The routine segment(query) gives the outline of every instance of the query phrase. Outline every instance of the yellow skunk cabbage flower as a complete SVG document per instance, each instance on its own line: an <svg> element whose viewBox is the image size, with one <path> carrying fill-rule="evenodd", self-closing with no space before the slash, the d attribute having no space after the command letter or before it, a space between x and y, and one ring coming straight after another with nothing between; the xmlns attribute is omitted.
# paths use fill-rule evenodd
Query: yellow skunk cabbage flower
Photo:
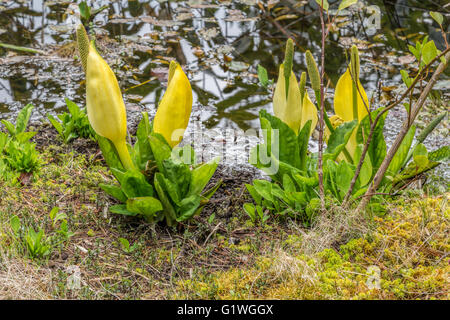
<svg viewBox="0 0 450 320"><path fill-rule="evenodd" d="M193 99L191 86L187 77L179 64L171 60L170 67L168 86L166 91L158 107L153 123L153 131L160 134L164 137L172 148L181 142L184 132L188 124L191 112Z"/></svg>
<svg viewBox="0 0 450 320"><path fill-rule="evenodd" d="M289 91L286 96L286 90L284 74L284 67L282 63L279 69L279 75L274 94L273 103L274 115L285 123L297 134L308 120L312 120L311 129L311 133L312 133L318 121L316 108L312 102L307 92L303 95L303 99L302 101L300 87L294 74L292 71L289 81Z"/></svg>
<svg viewBox="0 0 450 320"><path fill-rule="evenodd" d="M345 122L355 120L353 109L353 80L350 73L350 66L343 75L339 79L336 86L334 100L334 108L335 114ZM360 92L356 91L357 99L356 97L357 105L357 116L358 124L368 113L366 107L369 108L369 102L365 91L358 78L357 84ZM356 128L352 134L347 145L347 149L353 158L356 148Z"/></svg>
<svg viewBox="0 0 450 320"><path fill-rule="evenodd" d="M342 118L346 122L354 120L352 105L353 98L352 89L352 79L349 68L347 68L346 72L341 76L337 83L335 91L334 102L334 108L335 114ZM367 96L365 91L358 78L358 86L364 101L362 100L360 95L357 91L357 99L358 121L359 123L368 113L366 108L364 105L365 101L367 108L369 108L369 104Z"/></svg>
<svg viewBox="0 0 450 320"><path fill-rule="evenodd" d="M115 75L106 62L98 53L93 43L90 43L89 52L86 63L86 96L87 112L90 123L96 133L108 139L114 144L124 168L128 170L134 167L126 144L127 126L125 106L119 86Z"/></svg>
<svg viewBox="0 0 450 320"><path fill-rule="evenodd" d="M310 132L310 136L312 134L317 124L318 120L317 109L316 107L311 100L307 91L305 89L305 93L303 99L302 107L302 111L301 128L305 125L307 121L312 120Z"/></svg>

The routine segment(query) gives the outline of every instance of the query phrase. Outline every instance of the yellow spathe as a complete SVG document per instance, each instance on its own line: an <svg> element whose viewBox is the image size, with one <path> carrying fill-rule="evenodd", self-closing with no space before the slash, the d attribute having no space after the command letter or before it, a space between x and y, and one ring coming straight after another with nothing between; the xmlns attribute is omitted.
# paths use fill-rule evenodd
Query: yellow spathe
<svg viewBox="0 0 450 320"><path fill-rule="evenodd" d="M334 102L334 108L335 114L342 118L346 122L354 120L353 111L353 98L352 83L353 81L348 67L346 72L341 76L337 83L335 91ZM357 90L357 99L358 119L359 123L368 113L363 101L360 95ZM369 104L367 96L365 91L358 78L358 86L362 96L366 104L367 108L369 108Z"/></svg>
<svg viewBox="0 0 450 320"><path fill-rule="evenodd" d="M279 76L274 93L273 102L274 115L285 123L297 134L298 134L301 124L301 119L302 107L300 90L294 73L292 71L289 80L289 90L286 100L286 89L283 63L279 69Z"/></svg>
<svg viewBox="0 0 450 320"><path fill-rule="evenodd" d="M168 87L160 103L155 116L153 124L153 131L160 134L164 137L172 148L181 142L184 132L188 124L191 112L193 99L191 86L187 77L180 65L173 61L172 60L170 68L171 72L169 78Z"/></svg>
<svg viewBox="0 0 450 320"><path fill-rule="evenodd" d="M310 135L314 130L318 121L317 110L306 90L302 102L300 88L294 73L292 71L289 81L289 91L286 100L286 93L283 63L279 69L279 75L274 94L273 101L273 105L274 115L285 123L297 134L299 131L305 124L308 120L312 120Z"/></svg>
<svg viewBox="0 0 450 320"><path fill-rule="evenodd" d="M132 169L133 165L126 145L127 123L125 106L119 86L115 75L106 62L98 53L92 42L89 48L89 52L86 63L86 96L87 112L90 123L96 133L110 140L115 146L121 161L126 169Z"/></svg>
<svg viewBox="0 0 450 320"><path fill-rule="evenodd" d="M348 122L354 120L353 107L353 80L350 73L350 69L348 67L346 71L339 79L336 86L334 100L334 110L336 115L345 122ZM358 87L360 92L356 91L357 99L358 123L368 114L367 110L369 107L368 97L358 78ZM353 159L355 152L357 143L356 140L356 128L352 134L346 146L347 149L352 157Z"/></svg>

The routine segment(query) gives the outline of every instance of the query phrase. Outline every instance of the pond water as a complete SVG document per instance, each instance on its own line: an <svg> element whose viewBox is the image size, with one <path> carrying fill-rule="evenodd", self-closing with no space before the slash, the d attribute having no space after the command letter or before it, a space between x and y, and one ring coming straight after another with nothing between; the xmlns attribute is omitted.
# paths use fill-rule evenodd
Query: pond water
<svg viewBox="0 0 450 320"><path fill-rule="evenodd" d="M257 115L261 108L271 108L271 94L257 85L256 68L259 63L267 68L272 79L276 77L277 67L282 59L286 36L292 36L296 42L295 69L298 74L306 69L303 52L308 49L318 55L320 44L320 24L314 1L262 1L250 0L228 1L122 1L88 1L95 9L107 4L109 8L96 16L93 27L100 40L116 39L121 42L110 50L106 57L117 73L127 104L152 112L165 87L167 61L175 57L189 73L193 88L195 105L205 111L202 119L207 127L237 127L244 129L259 126ZM31 102L36 106L35 116L42 117L45 113L58 111L64 108L64 96L83 104L84 82L79 63L73 60L73 26L76 21L76 7L69 1L8 1L0 1L0 42L39 49L50 55L26 55L0 49L0 118L9 118L24 105ZM330 92L348 62L344 51L354 42L360 47L362 58L362 83L375 102L384 101L387 90L379 90L399 81L398 70L409 65L406 45L428 33L441 49L444 43L427 13L431 10L447 12L443 1L386 0L382 1L367 1L338 17L339 30L331 33L326 50L326 69ZM331 94L326 104L329 109L332 104ZM445 89L448 82L441 82L440 87Z"/></svg>

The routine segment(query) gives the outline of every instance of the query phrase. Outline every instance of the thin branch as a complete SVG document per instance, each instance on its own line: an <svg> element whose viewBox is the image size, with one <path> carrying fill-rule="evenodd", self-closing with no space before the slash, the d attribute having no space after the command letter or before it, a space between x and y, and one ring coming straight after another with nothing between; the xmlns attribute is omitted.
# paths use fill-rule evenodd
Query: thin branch
<svg viewBox="0 0 450 320"><path fill-rule="evenodd" d="M429 68L438 60L444 55L450 53L450 48L448 48L438 56L421 70L409 88L403 93L401 97L394 102L389 105L383 110L380 112L372 123L370 130L369 135L366 141L357 167L349 189L347 193L344 198L342 205L344 208L348 206L348 202L350 198L353 191L354 186L359 175L366 155L370 144L377 124L382 115L403 101L414 88L418 81ZM410 109L413 107L410 105ZM370 112L369 117L371 118Z"/></svg>
<svg viewBox="0 0 450 320"><path fill-rule="evenodd" d="M322 1L322 6L319 6L320 13L321 27L322 38L321 49L321 60L320 83L320 89L321 93L320 98L319 128L319 142L318 165L319 191L321 200L322 210L325 210L325 203L323 175L323 146L324 124L324 86L323 82L324 74L324 61L325 39L326 35L325 32L325 28L323 16L323 0Z"/></svg>
<svg viewBox="0 0 450 320"><path fill-rule="evenodd" d="M378 170L364 197L358 206L356 211L363 211L371 199L371 194L375 192L379 186L388 168L388 167L406 135L409 130L408 121L405 121L402 128ZM445 56L445 61L441 62L423 91L422 92L414 106L415 107L409 106L412 110L411 115L411 123L413 123L434 85L447 66L450 58L450 50L447 48Z"/></svg>

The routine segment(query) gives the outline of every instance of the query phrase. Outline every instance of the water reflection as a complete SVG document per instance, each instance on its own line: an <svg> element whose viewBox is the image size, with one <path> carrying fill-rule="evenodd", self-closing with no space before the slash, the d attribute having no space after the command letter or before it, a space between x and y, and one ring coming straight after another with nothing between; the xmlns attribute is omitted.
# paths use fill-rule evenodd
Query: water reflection
<svg viewBox="0 0 450 320"><path fill-rule="evenodd" d="M163 92L168 60L175 58L184 65L192 82L195 102L198 108L209 108L204 119L207 128L229 126L244 129L258 126L257 113L259 108L270 108L270 93L256 85L256 68L259 63L267 68L272 79L277 75L277 67L283 57L283 49L287 35L294 38L297 50L294 60L294 69L298 74L306 69L303 52L307 49L317 52L320 45L320 25L314 1L263 1L259 4L252 0L228 1L119 1L87 1L96 8L109 3L109 8L94 19L94 29L105 48L117 74L128 103L153 112ZM83 76L78 64L74 64L70 54L65 58L55 58L61 45L68 46L68 53L73 36L71 29L76 20L76 6L68 1L4 1L0 2L0 42L36 48L55 52L50 60L44 57L11 59L5 50L0 49L0 117L8 117L24 104L31 102L36 105L40 115L64 108L63 97L67 96L79 103L83 102ZM365 7L338 18L339 30L331 34L327 44L326 59L330 93L346 65L345 48L356 41L362 52L362 83L375 100L380 98L380 80L390 78L402 67L395 57L405 54L405 46L428 32L442 49L443 41L431 25L427 10L443 10L444 1L435 0L428 3L413 0L379 1L366 3L380 8L380 29L372 34L365 24L370 14ZM107 39L115 39L121 42L120 47ZM390 85L389 81L384 81L381 85ZM327 108L333 102L329 98Z"/></svg>

